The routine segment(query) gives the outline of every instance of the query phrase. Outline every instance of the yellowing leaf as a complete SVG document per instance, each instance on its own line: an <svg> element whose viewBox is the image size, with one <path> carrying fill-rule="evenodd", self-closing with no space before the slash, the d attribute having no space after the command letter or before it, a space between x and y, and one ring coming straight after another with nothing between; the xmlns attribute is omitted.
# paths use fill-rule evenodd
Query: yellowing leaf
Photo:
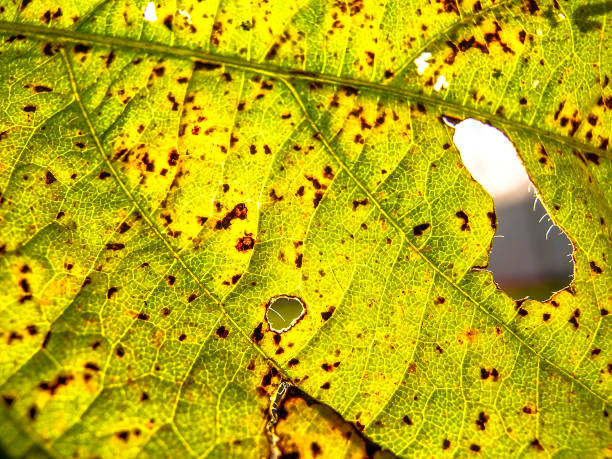
<svg viewBox="0 0 612 459"><path fill-rule="evenodd" d="M612 178L609 141L612 130L611 52L608 2L545 1L338 2L312 1L252 3L181 0L177 2L0 0L0 398L0 443L10 457L263 457L280 453L318 456L487 457L518 456L601 457L609 455L610 351ZM502 129L515 145L548 211L574 243L575 275L571 285L544 302L511 299L497 288L486 266L497 221L492 199L465 171L446 119L473 117ZM266 319L274 299L298 297L306 310L300 317L287 310L290 329L276 334ZM283 401L284 382L293 386Z"/></svg>

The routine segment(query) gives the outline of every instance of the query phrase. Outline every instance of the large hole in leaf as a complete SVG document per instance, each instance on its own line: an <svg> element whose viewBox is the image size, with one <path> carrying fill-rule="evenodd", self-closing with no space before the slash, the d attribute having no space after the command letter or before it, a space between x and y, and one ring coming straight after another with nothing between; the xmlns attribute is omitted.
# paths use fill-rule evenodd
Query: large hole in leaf
<svg viewBox="0 0 612 459"><path fill-rule="evenodd" d="M292 328L299 319L304 315L306 310L303 303L299 298L290 296L278 296L270 300L266 313L266 318L271 330L277 333L282 333Z"/></svg>
<svg viewBox="0 0 612 459"><path fill-rule="evenodd" d="M494 198L498 222L490 258L489 267L497 284L515 299L527 297L544 301L553 293L568 285L573 273L572 245L562 229L554 224L536 196L535 191L513 145L500 130L472 119L467 119L455 125L454 142L461 154L463 162L470 173Z"/></svg>

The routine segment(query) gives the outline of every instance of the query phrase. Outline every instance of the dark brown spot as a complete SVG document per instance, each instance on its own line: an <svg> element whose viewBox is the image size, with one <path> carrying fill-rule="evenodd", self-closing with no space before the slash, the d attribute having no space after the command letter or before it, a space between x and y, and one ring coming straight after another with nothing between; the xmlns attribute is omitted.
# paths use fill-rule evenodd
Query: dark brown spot
<svg viewBox="0 0 612 459"><path fill-rule="evenodd" d="M254 238L249 234L244 237L239 238L236 245L236 249L241 252L244 252L253 249L254 245Z"/></svg>
<svg viewBox="0 0 612 459"><path fill-rule="evenodd" d="M105 247L106 247L107 250L111 250L116 251L125 248L125 244L121 243L107 243Z"/></svg>
<svg viewBox="0 0 612 459"><path fill-rule="evenodd" d="M259 342L263 339L264 335L262 331L263 325L263 323L259 323L259 324L254 330L251 335L251 339L255 342L257 343Z"/></svg>
<svg viewBox="0 0 612 459"><path fill-rule="evenodd" d="M478 418L475 422L478 430L485 430L486 428L486 424L490 417L483 412L480 412Z"/></svg>
<svg viewBox="0 0 612 459"><path fill-rule="evenodd" d="M456 212L456 217L460 218L463 222L461 226L461 230L464 231L470 230L470 227L468 223L469 220L467 215L464 211L460 210L461 211Z"/></svg>
<svg viewBox="0 0 612 459"><path fill-rule="evenodd" d="M222 220L217 221L214 229L226 229L231 226L232 220L237 219L243 220L247 218L248 209L244 203L238 203L232 210L226 214Z"/></svg>
<svg viewBox="0 0 612 459"><path fill-rule="evenodd" d="M589 262L591 271L596 274L600 274L604 271L593 261L591 261Z"/></svg>
<svg viewBox="0 0 612 459"><path fill-rule="evenodd" d="M430 224L428 223L424 223L413 227L413 232L415 236L421 236L424 232L426 230L430 227Z"/></svg>
<svg viewBox="0 0 612 459"><path fill-rule="evenodd" d="M354 200L352 203L353 211L354 211L360 206L364 206L368 204L368 200L369 199L365 198L361 200Z"/></svg>
<svg viewBox="0 0 612 459"><path fill-rule="evenodd" d="M87 53L90 51L91 47L87 45L79 43L74 46L74 49L75 53Z"/></svg>
<svg viewBox="0 0 612 459"><path fill-rule="evenodd" d="M106 295L108 300L109 299L113 297L112 296L118 291L118 288L116 287L110 287L107 291Z"/></svg>
<svg viewBox="0 0 612 459"><path fill-rule="evenodd" d="M327 321L333 314L335 310L335 307L331 306L327 311L321 313L321 316L324 321Z"/></svg>
<svg viewBox="0 0 612 459"><path fill-rule="evenodd" d="M229 330L224 327L225 326L220 326L216 331L217 336L220 338L225 339L229 334Z"/></svg>

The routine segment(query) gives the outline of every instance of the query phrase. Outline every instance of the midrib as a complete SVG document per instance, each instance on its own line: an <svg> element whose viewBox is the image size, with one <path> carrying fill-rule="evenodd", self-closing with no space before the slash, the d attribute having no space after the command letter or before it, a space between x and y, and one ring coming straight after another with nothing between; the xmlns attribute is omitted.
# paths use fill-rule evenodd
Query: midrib
<svg viewBox="0 0 612 459"><path fill-rule="evenodd" d="M509 119L471 107L465 107L455 102L442 99L431 95L423 94L401 88L358 79L317 73L246 61L235 57L218 55L193 49L119 37L113 37L62 29L51 28L28 24L0 21L0 33L32 35L40 38L69 43L83 43L114 48L122 48L147 52L153 54L161 54L191 60L199 59L245 71L262 74L274 78L311 81L341 86L348 86L406 99L447 110L449 115L474 118L499 126L503 126L544 138L584 152L591 152L612 160L612 154L596 147L520 121Z"/></svg>

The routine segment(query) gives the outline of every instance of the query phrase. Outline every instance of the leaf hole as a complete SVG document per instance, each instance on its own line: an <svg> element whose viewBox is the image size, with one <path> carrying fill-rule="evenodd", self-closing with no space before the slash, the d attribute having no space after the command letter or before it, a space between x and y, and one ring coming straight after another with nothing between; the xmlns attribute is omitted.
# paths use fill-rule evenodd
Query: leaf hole
<svg viewBox="0 0 612 459"><path fill-rule="evenodd" d="M271 330L277 333L282 333L292 328L304 315L306 311L305 305L299 297L289 296L279 296L271 299L268 305L266 313L266 319Z"/></svg>
<svg viewBox="0 0 612 459"><path fill-rule="evenodd" d="M561 228L555 225L537 196L526 170L513 145L506 135L496 128L473 119L467 119L454 126L455 130L453 140L460 152L463 163L472 176L494 199L496 211L488 213L492 228L496 230L491 250L488 268L492 273L497 284L514 298L528 297L539 300L546 300L555 292L569 285L574 271L571 242ZM560 207L555 205L555 210L559 211Z"/></svg>

